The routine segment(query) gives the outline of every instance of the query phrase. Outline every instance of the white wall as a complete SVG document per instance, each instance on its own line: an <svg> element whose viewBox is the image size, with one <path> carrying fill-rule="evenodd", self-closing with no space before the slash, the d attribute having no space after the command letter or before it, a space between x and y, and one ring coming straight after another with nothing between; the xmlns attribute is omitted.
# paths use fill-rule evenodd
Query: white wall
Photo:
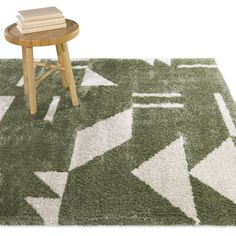
<svg viewBox="0 0 236 236"><path fill-rule="evenodd" d="M236 101L236 70L234 70L235 65L236 41L236 27L235 0L73 0L44 0L40 1L20 0L5 0L0 9L0 25L1 29L0 40L0 58L21 58L21 50L19 46L12 45L5 41L3 34L5 27L16 20L15 16L18 10L42 7L55 5L64 12L65 17L73 19L80 24L80 35L69 43L71 58L104 57L139 58L142 57L215 57L220 68L224 75L233 95ZM56 53L54 47L42 47L35 50L35 57L56 57Z"/></svg>
<svg viewBox="0 0 236 236"><path fill-rule="evenodd" d="M41 7L54 5L63 11L66 17L76 20L81 25L81 31L79 37L70 42L71 49L72 57L177 57L228 56L234 54L236 47L236 34L234 34L236 18L234 0L159 0L48 0L35 1L25 0L5 0L0 9L0 25L1 29L0 40L0 57L20 57L20 50L15 46L9 44L4 40L3 33L5 27L16 20L15 16L18 9L24 9ZM44 51L38 50L38 56L52 56L51 51L47 47Z"/></svg>
<svg viewBox="0 0 236 236"><path fill-rule="evenodd" d="M70 43L72 48L71 53L73 57L154 57L158 56L173 57L179 56L190 57L196 57L234 54L236 48L235 41L236 43L235 24L236 20L235 7L235 0L136 0L43 0L39 1L25 0L5 0L0 9L1 32L6 26L16 20L15 16L18 9L24 9L41 7L54 5L63 11L65 16L75 20L81 25L81 31L79 37ZM20 57L20 50L4 41L3 33L0 36L0 57ZM50 51L44 50L45 56L52 56Z"/></svg>

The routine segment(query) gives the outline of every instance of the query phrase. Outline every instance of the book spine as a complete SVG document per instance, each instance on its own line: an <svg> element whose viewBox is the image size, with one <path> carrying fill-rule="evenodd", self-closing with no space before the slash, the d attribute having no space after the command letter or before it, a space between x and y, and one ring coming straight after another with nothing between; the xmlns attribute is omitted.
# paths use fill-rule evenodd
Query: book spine
<svg viewBox="0 0 236 236"><path fill-rule="evenodd" d="M30 22L44 20L52 19L57 18L64 17L63 15L59 13L55 14L46 15L38 16L24 18L19 12L19 15L22 19L23 22Z"/></svg>
<svg viewBox="0 0 236 236"><path fill-rule="evenodd" d="M18 21L21 23L23 23L23 20L21 16L19 15L16 16Z"/></svg>
<svg viewBox="0 0 236 236"><path fill-rule="evenodd" d="M48 26L61 24L65 24L65 18L56 18L54 19L46 20L31 22L26 22L18 21L19 28L20 26L22 29L26 29L40 27L44 27Z"/></svg>
<svg viewBox="0 0 236 236"><path fill-rule="evenodd" d="M66 28L66 24L61 24L57 25L54 25L50 26L42 27L27 29L21 29L17 24L17 27L23 35L24 34L33 33L45 31L50 30L52 30Z"/></svg>
<svg viewBox="0 0 236 236"><path fill-rule="evenodd" d="M17 23L16 28L23 34L22 30L19 26Z"/></svg>

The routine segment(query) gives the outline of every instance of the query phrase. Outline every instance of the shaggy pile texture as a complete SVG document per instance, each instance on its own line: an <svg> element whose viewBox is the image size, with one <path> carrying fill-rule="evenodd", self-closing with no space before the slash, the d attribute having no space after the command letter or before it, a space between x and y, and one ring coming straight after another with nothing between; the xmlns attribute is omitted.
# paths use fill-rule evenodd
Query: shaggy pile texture
<svg viewBox="0 0 236 236"><path fill-rule="evenodd" d="M59 73L51 75L37 90L38 113L34 116L29 115L27 97L23 95L23 85L21 60L0 60L0 224L17 225L34 225L38 224L55 225L228 225L236 225L236 130L235 126L236 114L236 107L214 59L145 59L141 60L109 59L84 59L72 61L74 75L81 106L76 108L72 107L68 90L62 89ZM36 75L42 74L43 69L36 66Z"/></svg>

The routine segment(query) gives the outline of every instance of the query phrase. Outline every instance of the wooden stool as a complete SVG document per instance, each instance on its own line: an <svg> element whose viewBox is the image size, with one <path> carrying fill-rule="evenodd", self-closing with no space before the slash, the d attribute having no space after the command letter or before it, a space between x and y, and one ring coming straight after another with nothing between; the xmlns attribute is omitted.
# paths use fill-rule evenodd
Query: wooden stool
<svg viewBox="0 0 236 236"><path fill-rule="evenodd" d="M56 70L59 69L61 72L61 78L62 84L65 88L69 87L72 102L73 106L78 106L79 104L70 59L67 44L67 42L77 36L79 32L79 25L75 22L71 20L66 19L67 27L62 29L53 30L41 32L26 34L22 35L17 28L16 23L9 26L5 29L5 37L7 41L14 44L22 46L23 69L24 81L24 94L29 96L29 103L30 113L34 115L37 111L36 98L36 88L40 82ZM33 57L33 46L48 46L50 45L56 45L56 47L58 58L58 62L56 65L52 65L38 62L34 62ZM34 65L46 67L49 69L37 78L35 78L35 72Z"/></svg>

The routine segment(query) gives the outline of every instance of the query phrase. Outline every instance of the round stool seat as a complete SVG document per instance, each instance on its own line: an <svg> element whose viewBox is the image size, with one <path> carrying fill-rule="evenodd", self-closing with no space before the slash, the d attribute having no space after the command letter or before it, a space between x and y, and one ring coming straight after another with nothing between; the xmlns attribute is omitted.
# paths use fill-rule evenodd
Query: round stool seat
<svg viewBox="0 0 236 236"><path fill-rule="evenodd" d="M22 34L17 28L15 23L8 26L5 30L5 36L6 40L13 44L20 45L24 47L45 46L60 44L68 41L72 39L78 35L79 31L79 25L75 22L71 20L67 19L66 18L66 23L67 27L61 29L51 30L39 32L26 34Z"/></svg>

